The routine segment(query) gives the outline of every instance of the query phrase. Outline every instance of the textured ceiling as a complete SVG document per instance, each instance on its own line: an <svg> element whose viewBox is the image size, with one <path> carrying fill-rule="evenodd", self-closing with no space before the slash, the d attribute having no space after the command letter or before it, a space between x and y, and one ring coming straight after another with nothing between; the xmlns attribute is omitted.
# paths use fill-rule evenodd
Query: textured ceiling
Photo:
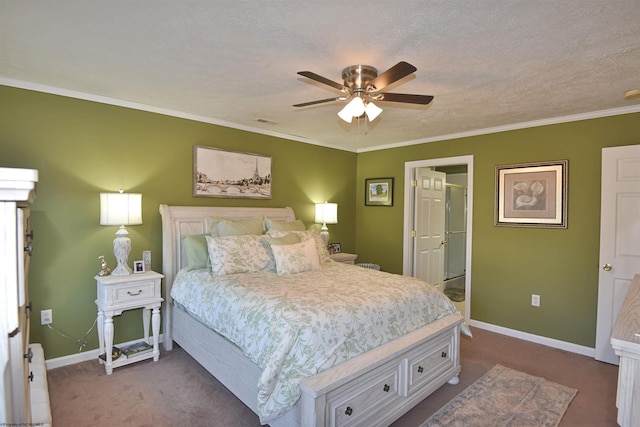
<svg viewBox="0 0 640 427"><path fill-rule="evenodd" d="M86 0L82 1L0 0L0 83L156 111L353 151L368 150L528 125L640 111L640 99L624 100L625 91L640 88L640 1L587 0L389 1L162 1ZM306 69L341 83L341 70L351 64L369 64L383 71L404 60L416 66L417 72L392 86L392 92L435 95L432 105L423 108L382 102L383 114L372 123L354 121L351 125L342 122L336 114L342 107L341 101L295 109L292 104L337 96L339 92L296 75Z"/></svg>

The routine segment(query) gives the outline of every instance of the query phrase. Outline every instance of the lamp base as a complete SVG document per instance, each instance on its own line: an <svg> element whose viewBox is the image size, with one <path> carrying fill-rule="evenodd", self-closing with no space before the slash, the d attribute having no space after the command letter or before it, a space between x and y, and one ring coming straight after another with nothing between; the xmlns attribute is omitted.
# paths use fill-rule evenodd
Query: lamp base
<svg viewBox="0 0 640 427"><path fill-rule="evenodd" d="M128 259L131 249L131 241L128 236L128 232L124 226L121 226L116 233L116 237L113 242L114 252L117 262L117 267L110 274L114 276L123 276L132 274L132 270L128 265Z"/></svg>
<svg viewBox="0 0 640 427"><path fill-rule="evenodd" d="M328 247L329 242L329 238L330 236L328 231L328 227L324 223L323 225L320 232L320 236L323 242L325 247Z"/></svg>

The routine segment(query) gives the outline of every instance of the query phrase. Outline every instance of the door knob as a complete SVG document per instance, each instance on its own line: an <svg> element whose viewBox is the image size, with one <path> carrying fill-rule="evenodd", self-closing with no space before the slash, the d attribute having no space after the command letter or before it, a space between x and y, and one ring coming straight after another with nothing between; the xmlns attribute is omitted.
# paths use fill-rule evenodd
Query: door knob
<svg viewBox="0 0 640 427"><path fill-rule="evenodd" d="M602 266L602 267L604 271L608 271L612 270L612 265L611 265L607 263Z"/></svg>

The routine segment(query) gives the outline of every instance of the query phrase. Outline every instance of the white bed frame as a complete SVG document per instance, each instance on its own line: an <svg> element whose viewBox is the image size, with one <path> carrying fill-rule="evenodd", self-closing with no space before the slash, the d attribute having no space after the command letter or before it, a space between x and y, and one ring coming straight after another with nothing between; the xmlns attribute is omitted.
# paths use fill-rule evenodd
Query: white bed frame
<svg viewBox="0 0 640 427"><path fill-rule="evenodd" d="M293 408L269 424L273 427L288 426L389 425L445 383L457 383L460 370L459 355L459 335L463 317L454 315L449 315L424 327L302 381L301 386L302 396ZM163 318L163 341L166 350L171 350L174 342L178 344L251 409L257 413L257 383L262 370L245 356L239 348L174 305L170 294L175 274L186 264L182 244L182 236L209 232L205 217L247 218L262 215L276 220L289 221L296 220L292 208L193 207L160 205L163 237L163 272L165 276Z"/></svg>

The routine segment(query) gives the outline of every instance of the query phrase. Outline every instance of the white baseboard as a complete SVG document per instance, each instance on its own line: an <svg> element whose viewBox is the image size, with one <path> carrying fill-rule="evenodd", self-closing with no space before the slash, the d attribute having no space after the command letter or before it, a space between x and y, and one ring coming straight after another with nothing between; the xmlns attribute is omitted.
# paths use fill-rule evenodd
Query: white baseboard
<svg viewBox="0 0 640 427"><path fill-rule="evenodd" d="M467 322L471 326L508 336L559 349L595 358L595 348L592 348L571 343L528 333L499 326L473 320Z"/></svg>
<svg viewBox="0 0 640 427"><path fill-rule="evenodd" d="M66 356L46 360L46 369L49 370L91 360L97 360L100 353L98 349L91 350ZM139 339L123 343L113 344L118 347L122 347L143 341L143 339ZM160 334L159 339L159 343L163 343L163 334Z"/></svg>
<svg viewBox="0 0 640 427"><path fill-rule="evenodd" d="M595 349L588 347L536 335L474 320L470 320L466 322L471 326L508 336L567 351L591 357L595 357ZM46 365L47 370L83 362L97 359L99 355L99 350L95 349L89 351L47 360ZM133 343L142 341L142 339L119 344L115 346L125 346ZM162 333L159 338L160 343L164 342Z"/></svg>

